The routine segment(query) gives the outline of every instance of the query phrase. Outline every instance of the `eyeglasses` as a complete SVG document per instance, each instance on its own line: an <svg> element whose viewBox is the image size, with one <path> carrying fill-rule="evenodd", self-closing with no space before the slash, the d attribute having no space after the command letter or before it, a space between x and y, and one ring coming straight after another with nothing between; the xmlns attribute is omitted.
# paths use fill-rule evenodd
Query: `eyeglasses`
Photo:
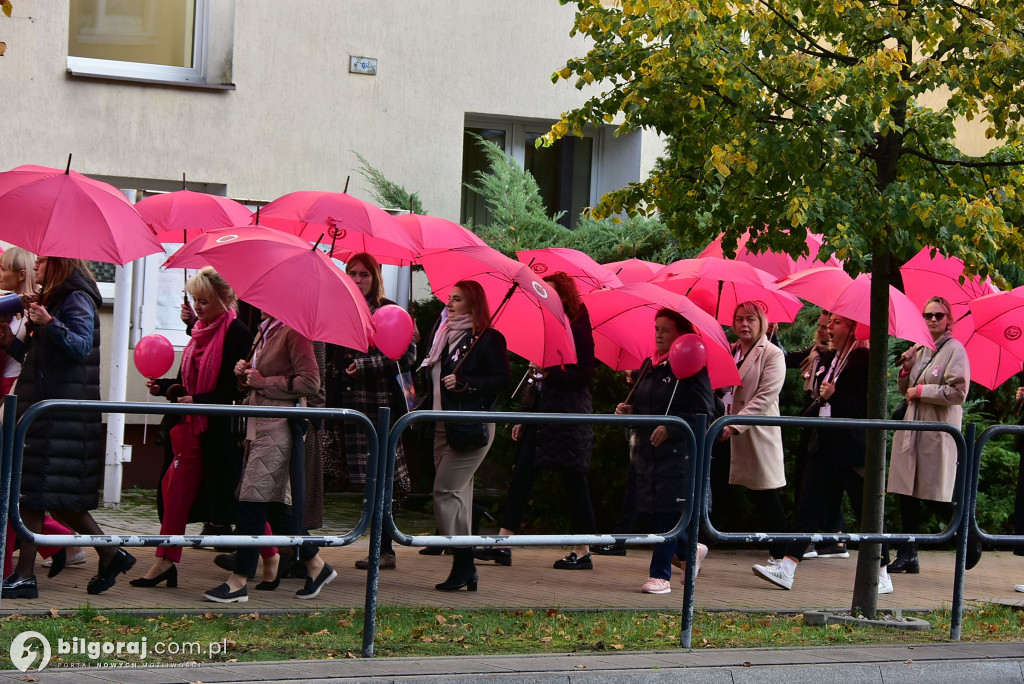
<svg viewBox="0 0 1024 684"><path fill-rule="evenodd" d="M946 312L940 312L932 313L926 312L922 314L923 318L927 320L942 321L946 316Z"/></svg>

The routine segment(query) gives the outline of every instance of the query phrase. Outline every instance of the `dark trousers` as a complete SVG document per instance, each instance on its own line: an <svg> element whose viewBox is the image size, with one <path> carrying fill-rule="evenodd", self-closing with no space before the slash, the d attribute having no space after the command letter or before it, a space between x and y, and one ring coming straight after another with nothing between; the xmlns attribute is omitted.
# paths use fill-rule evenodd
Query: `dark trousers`
<svg viewBox="0 0 1024 684"><path fill-rule="evenodd" d="M955 505L951 502L942 502L917 499L911 496L898 494L901 517L902 531L906 533L920 534L922 525L922 504L928 507L930 511L943 520L946 525L953 517L955 510ZM918 550L918 543L907 543L901 545L898 555L912 557L916 555Z"/></svg>
<svg viewBox="0 0 1024 684"><path fill-rule="evenodd" d="M291 506L278 502L260 502L238 501L237 506L237 518L236 533L240 535L259 535L264 533L266 525L269 522L273 530L290 531L296 529ZM256 572L260 547L238 547L235 573L253 576ZM301 561L308 561L318 554L318 547L310 545L300 545L298 556Z"/></svg>
<svg viewBox="0 0 1024 684"><path fill-rule="evenodd" d="M503 513L501 527L515 532L519 530L537 473L534 462L536 443L536 426L528 426L524 432L513 471ZM570 532L574 534L595 534L597 530L586 473L560 472L565 499L569 509L571 523Z"/></svg>
<svg viewBox="0 0 1024 684"><path fill-rule="evenodd" d="M672 572L672 557L677 557L684 561L687 559L687 544L688 536L685 532L673 541L656 544L653 548L649 571L651 577L670 581ZM639 516L640 522L646 527L653 525L653 532L658 533L667 532L673 528L680 519L681 512L667 513L646 514Z"/></svg>

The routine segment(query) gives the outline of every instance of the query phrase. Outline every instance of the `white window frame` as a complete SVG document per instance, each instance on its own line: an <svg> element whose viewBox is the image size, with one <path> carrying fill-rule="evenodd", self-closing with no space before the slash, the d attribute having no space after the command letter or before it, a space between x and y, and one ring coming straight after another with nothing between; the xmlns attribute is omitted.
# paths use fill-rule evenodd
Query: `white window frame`
<svg viewBox="0 0 1024 684"><path fill-rule="evenodd" d="M182 67L71 56L67 56L67 69L74 76L79 76L144 82L206 85L208 56L209 0L195 0L195 11L193 35L193 67Z"/></svg>

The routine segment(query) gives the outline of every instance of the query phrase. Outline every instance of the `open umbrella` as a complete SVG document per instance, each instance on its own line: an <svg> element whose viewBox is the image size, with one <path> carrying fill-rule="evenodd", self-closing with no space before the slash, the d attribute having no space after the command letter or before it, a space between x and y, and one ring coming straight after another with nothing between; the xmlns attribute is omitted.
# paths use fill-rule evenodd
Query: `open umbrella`
<svg viewBox="0 0 1024 684"><path fill-rule="evenodd" d="M325 243L330 245L332 254L348 254L365 251L372 254L382 263L407 263L419 256L418 247L408 231L383 209L345 193L314 191L300 191L287 194L262 207L259 216L261 225L297 235L311 242L318 241L326 232Z"/></svg>
<svg viewBox="0 0 1024 684"><path fill-rule="evenodd" d="M769 322L792 322L803 304L794 296L783 292L776 286L774 277L746 263L713 257L678 260L666 266L648 281L677 293L689 296L696 291L703 290L713 297L715 303L716 319L723 324L732 324L734 311L738 304L747 301L763 302Z"/></svg>
<svg viewBox="0 0 1024 684"><path fill-rule="evenodd" d="M152 232L127 199L116 188L70 170L70 156L66 170L31 165L21 166L0 174L0 238L39 255L79 258L123 265L138 258L164 251Z"/></svg>
<svg viewBox="0 0 1024 684"><path fill-rule="evenodd" d="M179 250L163 265L167 268L201 268L207 265L214 267L232 287L240 298L282 321L309 339L367 351L373 335L372 317L365 300L355 283L326 255L300 237L256 226L246 226L209 231Z"/></svg>
<svg viewBox="0 0 1024 684"><path fill-rule="evenodd" d="M708 353L707 368L713 388L741 384L735 361L729 351L729 343L721 327L715 319L685 297L648 283L628 283L618 288L597 290L581 295L589 312L594 333L595 357L615 370L632 370L640 368L643 360L651 355L655 348L653 330L655 313L663 307L677 311L690 321L704 340Z"/></svg>
<svg viewBox="0 0 1024 684"><path fill-rule="evenodd" d="M782 290L800 297L826 310L858 322L863 325L870 325L870 274L861 274L856 279L852 278L841 269L832 267L816 267L790 275L778 283ZM930 347L935 348L930 332L921 315L921 310L904 293L889 285L888 334Z"/></svg>
<svg viewBox="0 0 1024 684"><path fill-rule="evenodd" d="M412 238L420 254L457 247L468 246L488 246L484 240L471 231L456 223L439 217L410 213L393 217L408 233Z"/></svg>
<svg viewBox="0 0 1024 684"><path fill-rule="evenodd" d="M735 260L745 262L770 274L779 280L795 272L818 266L827 266L842 267L842 262L830 255L824 261L817 257L824 242L824 238L821 234L806 233L806 243L809 255L795 259L787 254L770 251L756 252L752 249L757 241L756 236L752 238L749 230L738 240ZM722 236L718 236L697 257L725 257L722 246ZM787 234L790 230L782 230Z"/></svg>
<svg viewBox="0 0 1024 684"><path fill-rule="evenodd" d="M648 282L653 275L664 267L665 265L654 262L633 258L603 264L624 283L635 282Z"/></svg>
<svg viewBox="0 0 1024 684"><path fill-rule="evenodd" d="M1008 292L1001 292L982 297L971 302L970 307L978 333L1012 354L1019 359L1024 359L1024 287L1020 287Z"/></svg>
<svg viewBox="0 0 1024 684"><path fill-rule="evenodd" d="M988 277L983 281L978 275L964 279L965 264L961 259L941 255L932 248L926 247L900 268L906 295L921 309L931 296L942 296L952 304L954 320L958 320L969 314L969 303L973 300L999 292Z"/></svg>
<svg viewBox="0 0 1024 684"><path fill-rule="evenodd" d="M999 342L990 339L976 329L975 315L968 313L955 322L952 335L963 344L967 353L970 366L971 381L982 385L990 389L995 389L1011 377L1024 369L1024 362Z"/></svg>
<svg viewBox="0 0 1024 684"><path fill-rule="evenodd" d="M135 208L143 219L153 230L158 240L163 243L185 243L208 230L245 225L251 222L253 212L240 203L226 197L184 190L153 195L136 203Z"/></svg>
<svg viewBox="0 0 1024 684"><path fill-rule="evenodd" d="M537 277L529 267L489 247L467 246L423 255L420 260L428 278L432 292L442 300L446 300L453 285L460 280L474 280L482 286L486 294L492 317L492 326L504 334L509 350L542 367L547 367L576 362L575 347L569 322L557 293Z"/></svg>
<svg viewBox="0 0 1024 684"><path fill-rule="evenodd" d="M516 252L519 261L528 265L538 277L542 278L550 274L561 271L576 280L577 286L581 293L605 287L619 287L623 282L606 266L599 264L588 255L577 250L565 248L548 248Z"/></svg>

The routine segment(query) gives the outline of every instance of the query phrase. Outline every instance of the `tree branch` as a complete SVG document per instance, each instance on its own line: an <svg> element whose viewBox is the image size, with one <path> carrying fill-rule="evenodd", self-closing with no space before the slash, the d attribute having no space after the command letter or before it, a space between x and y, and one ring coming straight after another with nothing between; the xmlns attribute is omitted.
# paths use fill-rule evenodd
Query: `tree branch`
<svg viewBox="0 0 1024 684"><path fill-rule="evenodd" d="M938 158L913 148L905 147L902 150L903 153L918 157L935 165L954 166L961 166L967 168L1002 168L1016 166L1024 166L1024 159L1000 161L970 161L971 158L965 157L958 160L950 160Z"/></svg>

